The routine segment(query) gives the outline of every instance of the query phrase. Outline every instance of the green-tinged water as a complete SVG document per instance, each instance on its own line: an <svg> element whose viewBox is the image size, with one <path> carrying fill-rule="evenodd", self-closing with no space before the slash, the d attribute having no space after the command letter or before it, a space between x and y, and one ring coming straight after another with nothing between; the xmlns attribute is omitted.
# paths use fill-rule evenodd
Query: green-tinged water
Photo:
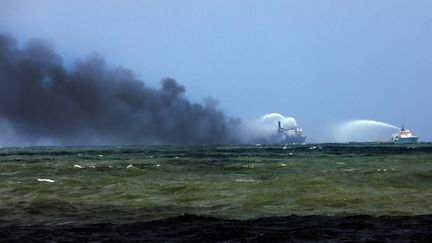
<svg viewBox="0 0 432 243"><path fill-rule="evenodd" d="M84 147L0 148L0 224L54 224L111 222L115 223L145 221L177 216L185 213L233 219L251 219L261 217L297 215L415 215L432 213L432 144L402 145L374 144L328 145L281 146L220 146L198 147Z"/></svg>

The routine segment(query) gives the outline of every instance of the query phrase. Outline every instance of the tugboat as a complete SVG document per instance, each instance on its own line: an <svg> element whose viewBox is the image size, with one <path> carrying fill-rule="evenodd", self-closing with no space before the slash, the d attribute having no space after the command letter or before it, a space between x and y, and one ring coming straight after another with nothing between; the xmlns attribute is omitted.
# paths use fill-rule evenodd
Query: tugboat
<svg viewBox="0 0 432 243"><path fill-rule="evenodd" d="M303 129L297 127L287 128L283 128L280 121L278 121L278 133L280 134L281 138L281 143L288 144L303 144L305 143L306 137L304 134Z"/></svg>
<svg viewBox="0 0 432 243"><path fill-rule="evenodd" d="M418 136L411 135L413 134L407 129L406 130L403 124L402 127L399 133L393 135L392 138L392 142L397 143L417 143L418 137Z"/></svg>

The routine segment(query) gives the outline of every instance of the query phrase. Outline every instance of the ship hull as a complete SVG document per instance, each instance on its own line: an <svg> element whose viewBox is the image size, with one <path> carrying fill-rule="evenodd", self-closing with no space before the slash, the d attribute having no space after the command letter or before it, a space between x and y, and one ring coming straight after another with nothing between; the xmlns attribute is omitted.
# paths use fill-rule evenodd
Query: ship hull
<svg viewBox="0 0 432 243"><path fill-rule="evenodd" d="M392 141L395 143L400 144L404 144L417 143L418 137L411 137L407 138L396 138Z"/></svg>
<svg viewBox="0 0 432 243"><path fill-rule="evenodd" d="M287 137L281 141L284 144L303 144L305 143L306 137L304 136L300 136L296 137Z"/></svg>

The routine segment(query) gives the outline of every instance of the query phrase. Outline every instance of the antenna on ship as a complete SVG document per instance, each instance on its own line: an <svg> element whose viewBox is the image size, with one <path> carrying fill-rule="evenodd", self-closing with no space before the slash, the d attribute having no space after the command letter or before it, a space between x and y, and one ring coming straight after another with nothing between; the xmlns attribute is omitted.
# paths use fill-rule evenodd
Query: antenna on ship
<svg viewBox="0 0 432 243"><path fill-rule="evenodd" d="M401 131L405 131L404 125L403 123L401 130Z"/></svg>

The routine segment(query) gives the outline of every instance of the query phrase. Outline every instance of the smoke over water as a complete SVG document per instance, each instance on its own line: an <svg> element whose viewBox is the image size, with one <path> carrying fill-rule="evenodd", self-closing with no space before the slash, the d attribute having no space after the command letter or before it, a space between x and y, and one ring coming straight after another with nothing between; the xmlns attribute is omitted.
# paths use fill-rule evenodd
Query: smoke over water
<svg viewBox="0 0 432 243"><path fill-rule="evenodd" d="M3 136L1 142L7 145L51 145L146 144L203 144L240 143L238 132L243 124L239 119L228 117L210 101L205 104L192 103L184 97L185 87L170 78L162 80L160 89L148 88L132 71L121 67L109 68L101 56L93 55L83 60L76 61L74 67L69 70L62 65L62 61L50 44L41 40L31 40L21 48L17 48L17 41L9 36L0 34L0 132Z"/></svg>
<svg viewBox="0 0 432 243"><path fill-rule="evenodd" d="M395 131L399 130L400 128L390 124L378 121L370 120L352 120L339 124L335 130L335 142L364 142L383 141L387 141Z"/></svg>

